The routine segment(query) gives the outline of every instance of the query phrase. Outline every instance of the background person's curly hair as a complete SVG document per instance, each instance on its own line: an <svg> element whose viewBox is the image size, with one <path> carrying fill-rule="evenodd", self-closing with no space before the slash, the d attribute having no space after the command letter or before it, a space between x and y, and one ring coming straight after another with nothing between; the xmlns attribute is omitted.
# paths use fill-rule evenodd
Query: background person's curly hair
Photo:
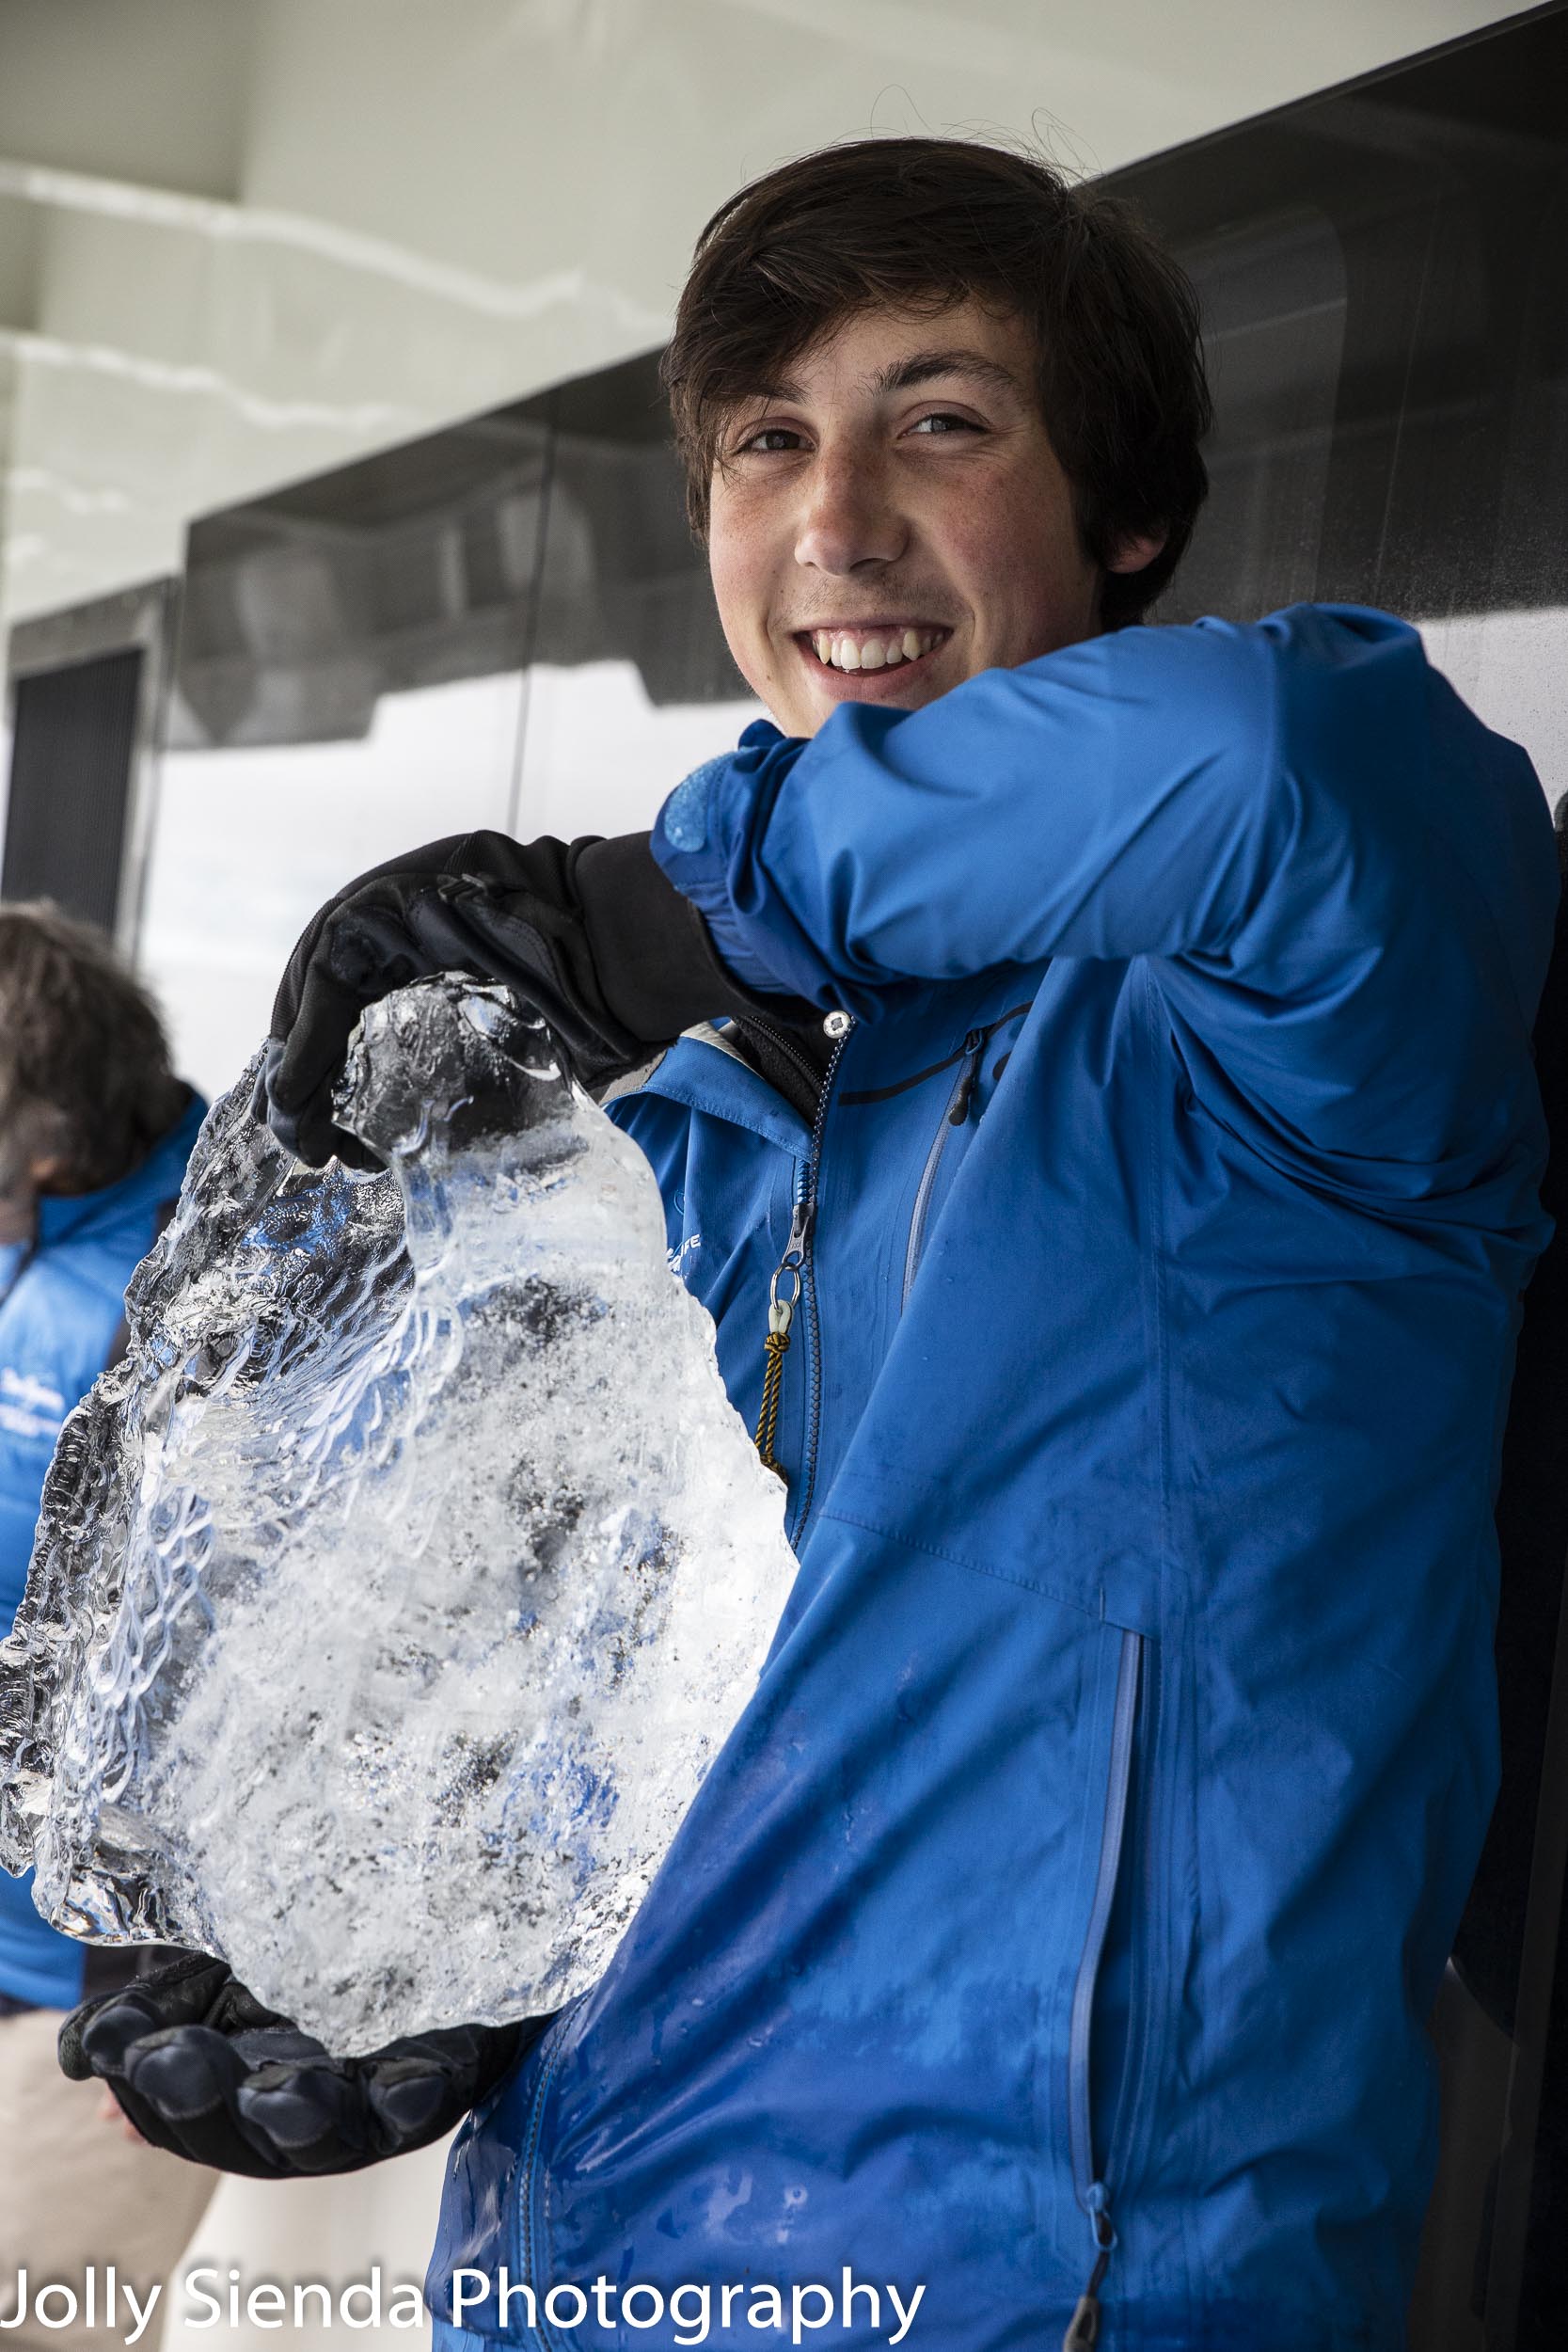
<svg viewBox="0 0 1568 2352"><path fill-rule="evenodd" d="M705 539L710 486L725 417L782 376L790 362L846 316L875 307L943 309L972 296L1021 317L1035 342L1039 404L1054 451L1072 486L1077 528L1086 555L1103 569L1123 537L1165 532L1163 552L1138 573L1105 576L1101 620L1109 628L1138 620L1166 584L1186 548L1209 482L1198 446L1212 421L1196 294L1185 274L1127 205L1068 181L1042 161L976 142L938 138L868 138L833 147L783 166L736 193L710 218L699 240L663 365L694 533Z"/></svg>
<svg viewBox="0 0 1568 2352"><path fill-rule="evenodd" d="M46 1158L61 1164L50 1189L76 1193L99 1190L127 1174L176 1120L188 1092L172 1073L167 1044L156 1009L104 934L45 901L0 903L0 1196L27 1187L29 1166Z"/></svg>

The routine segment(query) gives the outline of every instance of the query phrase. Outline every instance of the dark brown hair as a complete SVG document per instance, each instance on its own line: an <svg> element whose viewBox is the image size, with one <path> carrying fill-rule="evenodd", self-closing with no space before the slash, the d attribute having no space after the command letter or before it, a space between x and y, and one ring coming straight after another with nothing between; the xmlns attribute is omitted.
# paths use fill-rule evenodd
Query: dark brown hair
<svg viewBox="0 0 1568 2352"><path fill-rule="evenodd" d="M179 1115L186 1091L172 1075L166 1041L155 1008L103 933L65 914L48 900L0 904L0 1190L23 1180L31 1158L59 1157L65 1169L57 1189L95 1191L129 1172Z"/></svg>
<svg viewBox="0 0 1568 2352"><path fill-rule="evenodd" d="M1209 483L1198 444L1212 422L1196 295L1185 275L1127 205L1066 181L1046 163L974 141L905 137L860 139L795 160L750 184L721 207L702 231L663 364L694 532L705 537L711 476L725 417L845 316L873 307L943 309L971 296L1020 315L1034 338L1041 414L1073 491L1079 536L1090 560L1104 566L1123 535L1165 531L1163 553L1134 575L1106 574L1101 614L1107 628L1136 621L1167 582L1187 545Z"/></svg>

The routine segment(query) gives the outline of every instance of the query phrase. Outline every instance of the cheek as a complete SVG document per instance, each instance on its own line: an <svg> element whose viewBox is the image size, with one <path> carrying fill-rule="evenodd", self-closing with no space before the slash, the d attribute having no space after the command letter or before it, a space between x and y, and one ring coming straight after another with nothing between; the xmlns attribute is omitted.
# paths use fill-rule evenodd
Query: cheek
<svg viewBox="0 0 1568 2352"><path fill-rule="evenodd" d="M772 580L767 551L756 534L746 531L738 517L716 508L710 525L708 550L709 575L721 623L733 656L748 675L768 657L767 624Z"/></svg>
<svg viewBox="0 0 1568 2352"><path fill-rule="evenodd" d="M1001 660L1016 662L1060 642L1064 631L1078 633L1093 604L1097 575L1081 549L1069 502L1052 482L1024 485L1000 479L974 487L967 498L954 501L945 520L944 539L951 574L980 618L981 635Z"/></svg>

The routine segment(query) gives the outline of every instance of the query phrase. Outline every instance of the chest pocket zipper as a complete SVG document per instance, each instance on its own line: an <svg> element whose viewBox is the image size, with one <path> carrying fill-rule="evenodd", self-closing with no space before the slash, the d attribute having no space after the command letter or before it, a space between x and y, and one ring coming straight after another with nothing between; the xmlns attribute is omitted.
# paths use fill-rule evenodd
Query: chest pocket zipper
<svg viewBox="0 0 1568 2352"><path fill-rule="evenodd" d="M907 1307L924 1245L932 1192L951 1135L966 1123L981 1060L990 1029L974 1029L965 1037L958 1071L916 1191L906 1253L899 1311Z"/></svg>
<svg viewBox="0 0 1568 2352"><path fill-rule="evenodd" d="M906 1254L899 1311L905 1311L923 1250L935 1184L951 1136L966 1125L989 1041L1010 1024L1027 1017L1032 1006L1026 1003L1012 1007L996 1020L968 1032L958 1054L947 1059L958 1061L958 1070L916 1191ZM884 1100L937 1073L929 1068L893 1087L847 1095L846 1104ZM994 1075L999 1076L1010 1056L1010 1049L1000 1057Z"/></svg>
<svg viewBox="0 0 1568 2352"><path fill-rule="evenodd" d="M1111 2214L1112 2148L1097 2153L1094 2140L1091 2087L1092 2026L1096 1994L1127 1842L1141 1689L1145 1669L1145 1637L1126 1630L1121 1635L1101 1840L1089 1921L1075 1981L1070 2015L1069 2060L1069 2125L1075 2195L1089 2221L1093 2241L1092 2269L1063 2339L1063 2352L1087 2352L1098 2341L1101 2312L1100 2295L1117 2239ZM1126 2110L1129 2074L1136 2068L1131 2019L1117 2118Z"/></svg>

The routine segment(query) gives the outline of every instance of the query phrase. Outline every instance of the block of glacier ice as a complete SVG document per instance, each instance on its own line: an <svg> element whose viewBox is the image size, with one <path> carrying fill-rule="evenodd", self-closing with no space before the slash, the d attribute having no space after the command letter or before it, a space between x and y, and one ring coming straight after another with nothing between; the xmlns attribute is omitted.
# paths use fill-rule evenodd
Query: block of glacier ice
<svg viewBox="0 0 1568 2352"><path fill-rule="evenodd" d="M37 1860L39 1908L62 1927L115 1941L151 1936L224 1955L253 1990L343 2053L458 2020L495 2022L557 2006L600 1972L751 1691L793 1576L781 1497L720 1386L708 1318L667 1269L658 1194L642 1156L558 1069L548 1035L502 992L450 977L408 987L367 1013L352 1052L340 1117L387 1161L375 1178L301 1168L249 1115L250 1074L208 1117L174 1220L132 1283L129 1351L68 1421L50 1476L24 1602L0 1655L0 1861L15 1871Z"/></svg>

